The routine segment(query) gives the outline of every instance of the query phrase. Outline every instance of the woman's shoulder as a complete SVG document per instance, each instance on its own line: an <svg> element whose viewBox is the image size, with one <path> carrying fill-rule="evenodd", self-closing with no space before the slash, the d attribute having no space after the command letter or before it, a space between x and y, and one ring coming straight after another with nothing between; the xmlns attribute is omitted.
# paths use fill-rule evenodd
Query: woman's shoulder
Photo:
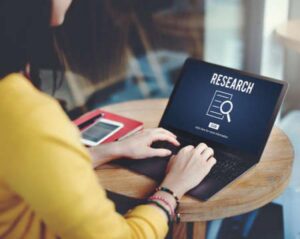
<svg viewBox="0 0 300 239"><path fill-rule="evenodd" d="M29 137L29 132L33 132L35 135L40 134L44 134L55 135L68 138L71 135L78 134L77 130L67 117L57 101L53 98L41 92L32 85L25 77L20 74L12 74L1 80L0 81L0 94L1 98L0 105L0 131L7 133L5 134L20 135L24 137Z"/></svg>
<svg viewBox="0 0 300 239"><path fill-rule="evenodd" d="M28 113L37 106L41 104L45 104L45 101L49 101L48 97L33 86L31 82L25 77L21 74L13 73L15 74L11 74L0 80L0 94L1 98L0 105L0 115L5 113L6 117L14 116L16 114L24 114Z"/></svg>
<svg viewBox="0 0 300 239"><path fill-rule="evenodd" d="M18 107L22 109L28 105L30 107L35 104L39 104L40 101L48 99L49 101L49 98L35 87L26 77L21 74L17 73L12 74L8 75L2 79L0 79L0 85L1 107L7 108L11 108Z"/></svg>

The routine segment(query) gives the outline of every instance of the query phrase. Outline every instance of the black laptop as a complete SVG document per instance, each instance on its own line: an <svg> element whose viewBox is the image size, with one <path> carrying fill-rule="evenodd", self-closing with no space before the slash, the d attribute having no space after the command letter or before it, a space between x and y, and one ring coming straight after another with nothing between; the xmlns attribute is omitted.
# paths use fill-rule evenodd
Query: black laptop
<svg viewBox="0 0 300 239"><path fill-rule="evenodd" d="M206 177L198 186L191 190L189 194L201 200L207 200L259 162L287 89L287 82L275 80L194 59L188 59L185 63L161 120L159 126L164 128L176 134L181 144L180 149L167 142L156 142L152 147L161 147L171 149L175 155L183 147L187 145L197 145L203 141L214 149L217 163ZM122 160L118 162L133 171L146 175L160 182L165 177L165 169L169 158L152 158L144 160L136 161Z"/></svg>

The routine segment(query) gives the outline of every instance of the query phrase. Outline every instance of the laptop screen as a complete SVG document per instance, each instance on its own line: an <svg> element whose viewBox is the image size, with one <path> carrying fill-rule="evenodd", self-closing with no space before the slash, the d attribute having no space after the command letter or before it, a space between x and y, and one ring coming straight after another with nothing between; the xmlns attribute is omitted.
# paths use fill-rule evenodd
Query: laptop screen
<svg viewBox="0 0 300 239"><path fill-rule="evenodd" d="M220 143L225 146L252 155L257 155L264 146L266 139L266 135L269 129L277 103L284 85L279 82L259 79L242 72L227 68L195 60L188 60L183 71L170 100L168 107L161 122L161 125L177 129L205 139Z"/></svg>

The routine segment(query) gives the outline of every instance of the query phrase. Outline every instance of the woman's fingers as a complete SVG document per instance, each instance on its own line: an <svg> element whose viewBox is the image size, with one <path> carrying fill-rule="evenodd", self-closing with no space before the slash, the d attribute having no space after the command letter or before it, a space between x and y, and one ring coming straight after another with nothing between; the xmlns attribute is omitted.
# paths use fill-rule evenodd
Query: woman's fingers
<svg viewBox="0 0 300 239"><path fill-rule="evenodd" d="M161 149L163 148L157 149L151 148L147 151L146 155L148 155L145 157L166 157L171 155L173 153L170 150L166 149Z"/></svg>
<svg viewBox="0 0 300 239"><path fill-rule="evenodd" d="M178 152L177 156L178 154L178 157L182 158L183 161L190 160L192 155L193 155L194 150L194 146L193 145L189 145L184 147Z"/></svg>
<svg viewBox="0 0 300 239"><path fill-rule="evenodd" d="M209 147L204 143L201 143L196 147L194 152L196 157L200 157L198 156L201 155L204 151L205 150Z"/></svg>
<svg viewBox="0 0 300 239"><path fill-rule="evenodd" d="M203 154L201 154L204 159L207 160L213 156L214 154L214 152L212 148L208 147L201 153Z"/></svg>
<svg viewBox="0 0 300 239"><path fill-rule="evenodd" d="M156 131L162 133L167 134L175 138L177 138L177 136L171 132L163 128L159 128L155 129L158 130Z"/></svg>
<svg viewBox="0 0 300 239"><path fill-rule="evenodd" d="M152 142L159 141L167 141L171 143L176 146L179 146L180 144L175 137L172 136L168 134L160 133L157 133L153 134L152 138Z"/></svg>
<svg viewBox="0 0 300 239"><path fill-rule="evenodd" d="M211 169L217 162L217 161L214 157L210 157L207 161L207 162L209 165Z"/></svg>

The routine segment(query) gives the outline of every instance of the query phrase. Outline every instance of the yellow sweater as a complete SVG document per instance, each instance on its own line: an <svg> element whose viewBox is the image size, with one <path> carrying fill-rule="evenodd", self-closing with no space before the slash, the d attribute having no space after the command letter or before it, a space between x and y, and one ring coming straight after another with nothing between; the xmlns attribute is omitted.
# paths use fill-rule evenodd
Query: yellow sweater
<svg viewBox="0 0 300 239"><path fill-rule="evenodd" d="M98 183L92 167L89 154L81 144L79 132L68 119L56 101L35 89L28 80L20 74L11 74L0 81L0 239L50 239L59 237L65 239L105 239L116 238L120 239L135 238L139 239L148 238L164 238L167 232L167 223L161 212L155 207L144 205L139 206L127 214L125 218L118 214L115 210L114 204L106 198L105 192Z"/></svg>

